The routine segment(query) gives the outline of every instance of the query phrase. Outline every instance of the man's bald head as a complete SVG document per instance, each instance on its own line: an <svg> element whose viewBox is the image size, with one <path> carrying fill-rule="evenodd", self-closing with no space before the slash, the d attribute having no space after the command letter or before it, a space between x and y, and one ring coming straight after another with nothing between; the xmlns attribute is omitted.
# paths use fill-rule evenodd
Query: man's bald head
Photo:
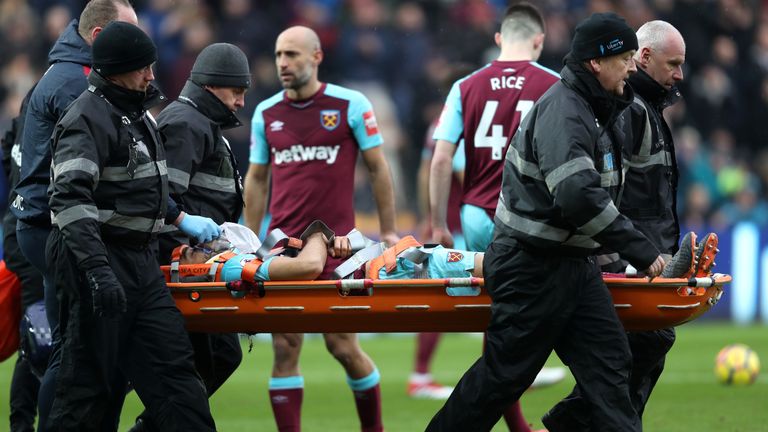
<svg viewBox="0 0 768 432"><path fill-rule="evenodd" d="M321 50L320 40L316 32L310 28L303 26L293 26L283 31L277 38L277 46L283 41L287 42L289 41L305 49L310 52L319 51Z"/></svg>
<svg viewBox="0 0 768 432"><path fill-rule="evenodd" d="M275 59L279 77L282 85L286 90L289 98L294 99L304 99L315 93L319 88L320 84L318 80L318 68L323 59L323 55L318 36L312 29L302 26L295 26L287 29L278 36L275 48Z"/></svg>

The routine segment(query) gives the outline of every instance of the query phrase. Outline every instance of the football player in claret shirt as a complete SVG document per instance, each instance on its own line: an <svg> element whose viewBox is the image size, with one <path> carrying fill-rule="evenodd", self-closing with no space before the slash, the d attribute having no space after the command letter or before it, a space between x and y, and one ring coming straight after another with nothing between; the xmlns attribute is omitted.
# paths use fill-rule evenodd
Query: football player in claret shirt
<svg viewBox="0 0 768 432"><path fill-rule="evenodd" d="M525 114L549 87L559 80L559 74L536 63L543 47L544 37L544 22L538 10L530 4L521 3L508 7L502 22L500 32L494 37L501 50L498 59L456 82L449 93L433 137L437 141L430 176L430 202L434 242L452 247L452 238L446 224L446 218L452 160L461 139L464 139L466 162L461 214L462 226L468 249L483 252L490 242L493 229L493 219L500 191L504 157L510 141Z"/></svg>
<svg viewBox="0 0 768 432"><path fill-rule="evenodd" d="M258 232L265 212L271 173L271 227L280 227L287 235L296 237L312 220L323 219L334 232L349 232L354 226L353 191L355 162L360 153L369 173L378 209L382 241L392 245L398 241L394 220L394 195L389 167L381 149L382 140L370 102L359 92L319 81L318 68L324 56L316 32L306 27L290 27L277 38L275 54L278 73L284 90L259 104L253 116L250 162L245 184L245 221L254 232ZM348 382L354 394L362 431L382 431L379 373L372 361L360 348L356 334L324 334L327 348L346 370ZM303 378L299 373L298 360L303 338L302 334L273 334L275 358L270 386L270 396L278 428L282 431L300 430L300 412L303 395ZM340 261L329 258L321 278L328 278Z"/></svg>

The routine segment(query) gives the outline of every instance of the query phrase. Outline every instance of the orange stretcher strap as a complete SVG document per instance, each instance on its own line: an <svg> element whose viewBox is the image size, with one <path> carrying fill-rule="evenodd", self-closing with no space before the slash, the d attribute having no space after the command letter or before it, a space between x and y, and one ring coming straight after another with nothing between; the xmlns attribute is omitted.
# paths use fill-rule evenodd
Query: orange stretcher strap
<svg viewBox="0 0 768 432"><path fill-rule="evenodd" d="M263 263L263 261L257 258L247 262L243 264L243 268L241 274L241 279L248 282L254 282L256 273Z"/></svg>
<svg viewBox="0 0 768 432"><path fill-rule="evenodd" d="M409 235L404 237L393 246L385 250L382 255L370 261L368 276L371 279L378 279L379 272L382 267L386 268L386 273L391 273L396 267L396 259L399 254L411 247L421 247L422 245L414 237Z"/></svg>

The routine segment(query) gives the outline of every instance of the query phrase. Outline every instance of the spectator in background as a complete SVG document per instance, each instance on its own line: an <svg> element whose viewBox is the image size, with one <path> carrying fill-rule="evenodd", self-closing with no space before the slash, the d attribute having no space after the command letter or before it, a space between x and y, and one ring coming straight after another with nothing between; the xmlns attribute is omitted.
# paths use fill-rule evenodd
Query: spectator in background
<svg viewBox="0 0 768 432"><path fill-rule="evenodd" d="M257 9L253 7L251 0L225 0L220 3L221 13L219 18L215 25L217 29L216 41L225 41L234 45L243 50L248 58L271 51L271 42L276 37L279 30L278 24L273 18L277 11L267 9L265 12L262 5Z"/></svg>
<svg viewBox="0 0 768 432"><path fill-rule="evenodd" d="M753 175L746 172L744 174L744 181L740 188L734 193L733 198L726 203L714 213L712 225L717 229L725 229L738 223L746 222L755 224L757 227L762 228L768 227L768 202L761 195L761 187L757 178Z"/></svg>

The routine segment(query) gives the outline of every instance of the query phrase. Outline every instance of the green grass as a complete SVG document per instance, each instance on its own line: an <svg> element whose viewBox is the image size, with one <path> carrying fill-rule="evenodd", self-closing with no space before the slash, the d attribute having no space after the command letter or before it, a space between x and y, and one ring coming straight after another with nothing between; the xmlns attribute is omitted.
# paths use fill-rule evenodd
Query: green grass
<svg viewBox="0 0 768 432"><path fill-rule="evenodd" d="M726 344L738 342L747 343L762 356L764 364L768 364L768 327L754 326L746 327L718 324L689 324L678 329L677 343L668 357L666 369L643 416L645 432L708 431L727 432L768 431L768 373L763 372L754 385L747 387L729 387L716 384L712 370L716 353ZM359 428L351 393L346 385L342 370L326 351L321 338L308 338L305 343L301 366L306 382L302 423L306 432L353 431ZM271 345L263 341L255 341L252 353L245 353L244 362L237 372L211 400L212 410L220 432L275 430L266 388L271 362ZM443 404L438 401L411 400L405 396L405 382L412 366L415 339L407 335L383 335L375 338L363 338L362 345L376 362L382 374L383 407L385 427L390 432L422 431L431 417ZM440 382L454 384L480 353L481 339L473 335L449 334L441 340L433 367L433 373ZM526 393L522 399L523 409L529 421L540 428L540 416L569 391L575 381L569 376L564 382L552 387ZM8 424L8 390L14 361L8 360L0 365L0 431ZM142 407L134 393L128 397L123 413L121 430L126 430ZM556 366L560 362L554 355L547 364ZM507 429L499 425L493 430L502 431Z"/></svg>

